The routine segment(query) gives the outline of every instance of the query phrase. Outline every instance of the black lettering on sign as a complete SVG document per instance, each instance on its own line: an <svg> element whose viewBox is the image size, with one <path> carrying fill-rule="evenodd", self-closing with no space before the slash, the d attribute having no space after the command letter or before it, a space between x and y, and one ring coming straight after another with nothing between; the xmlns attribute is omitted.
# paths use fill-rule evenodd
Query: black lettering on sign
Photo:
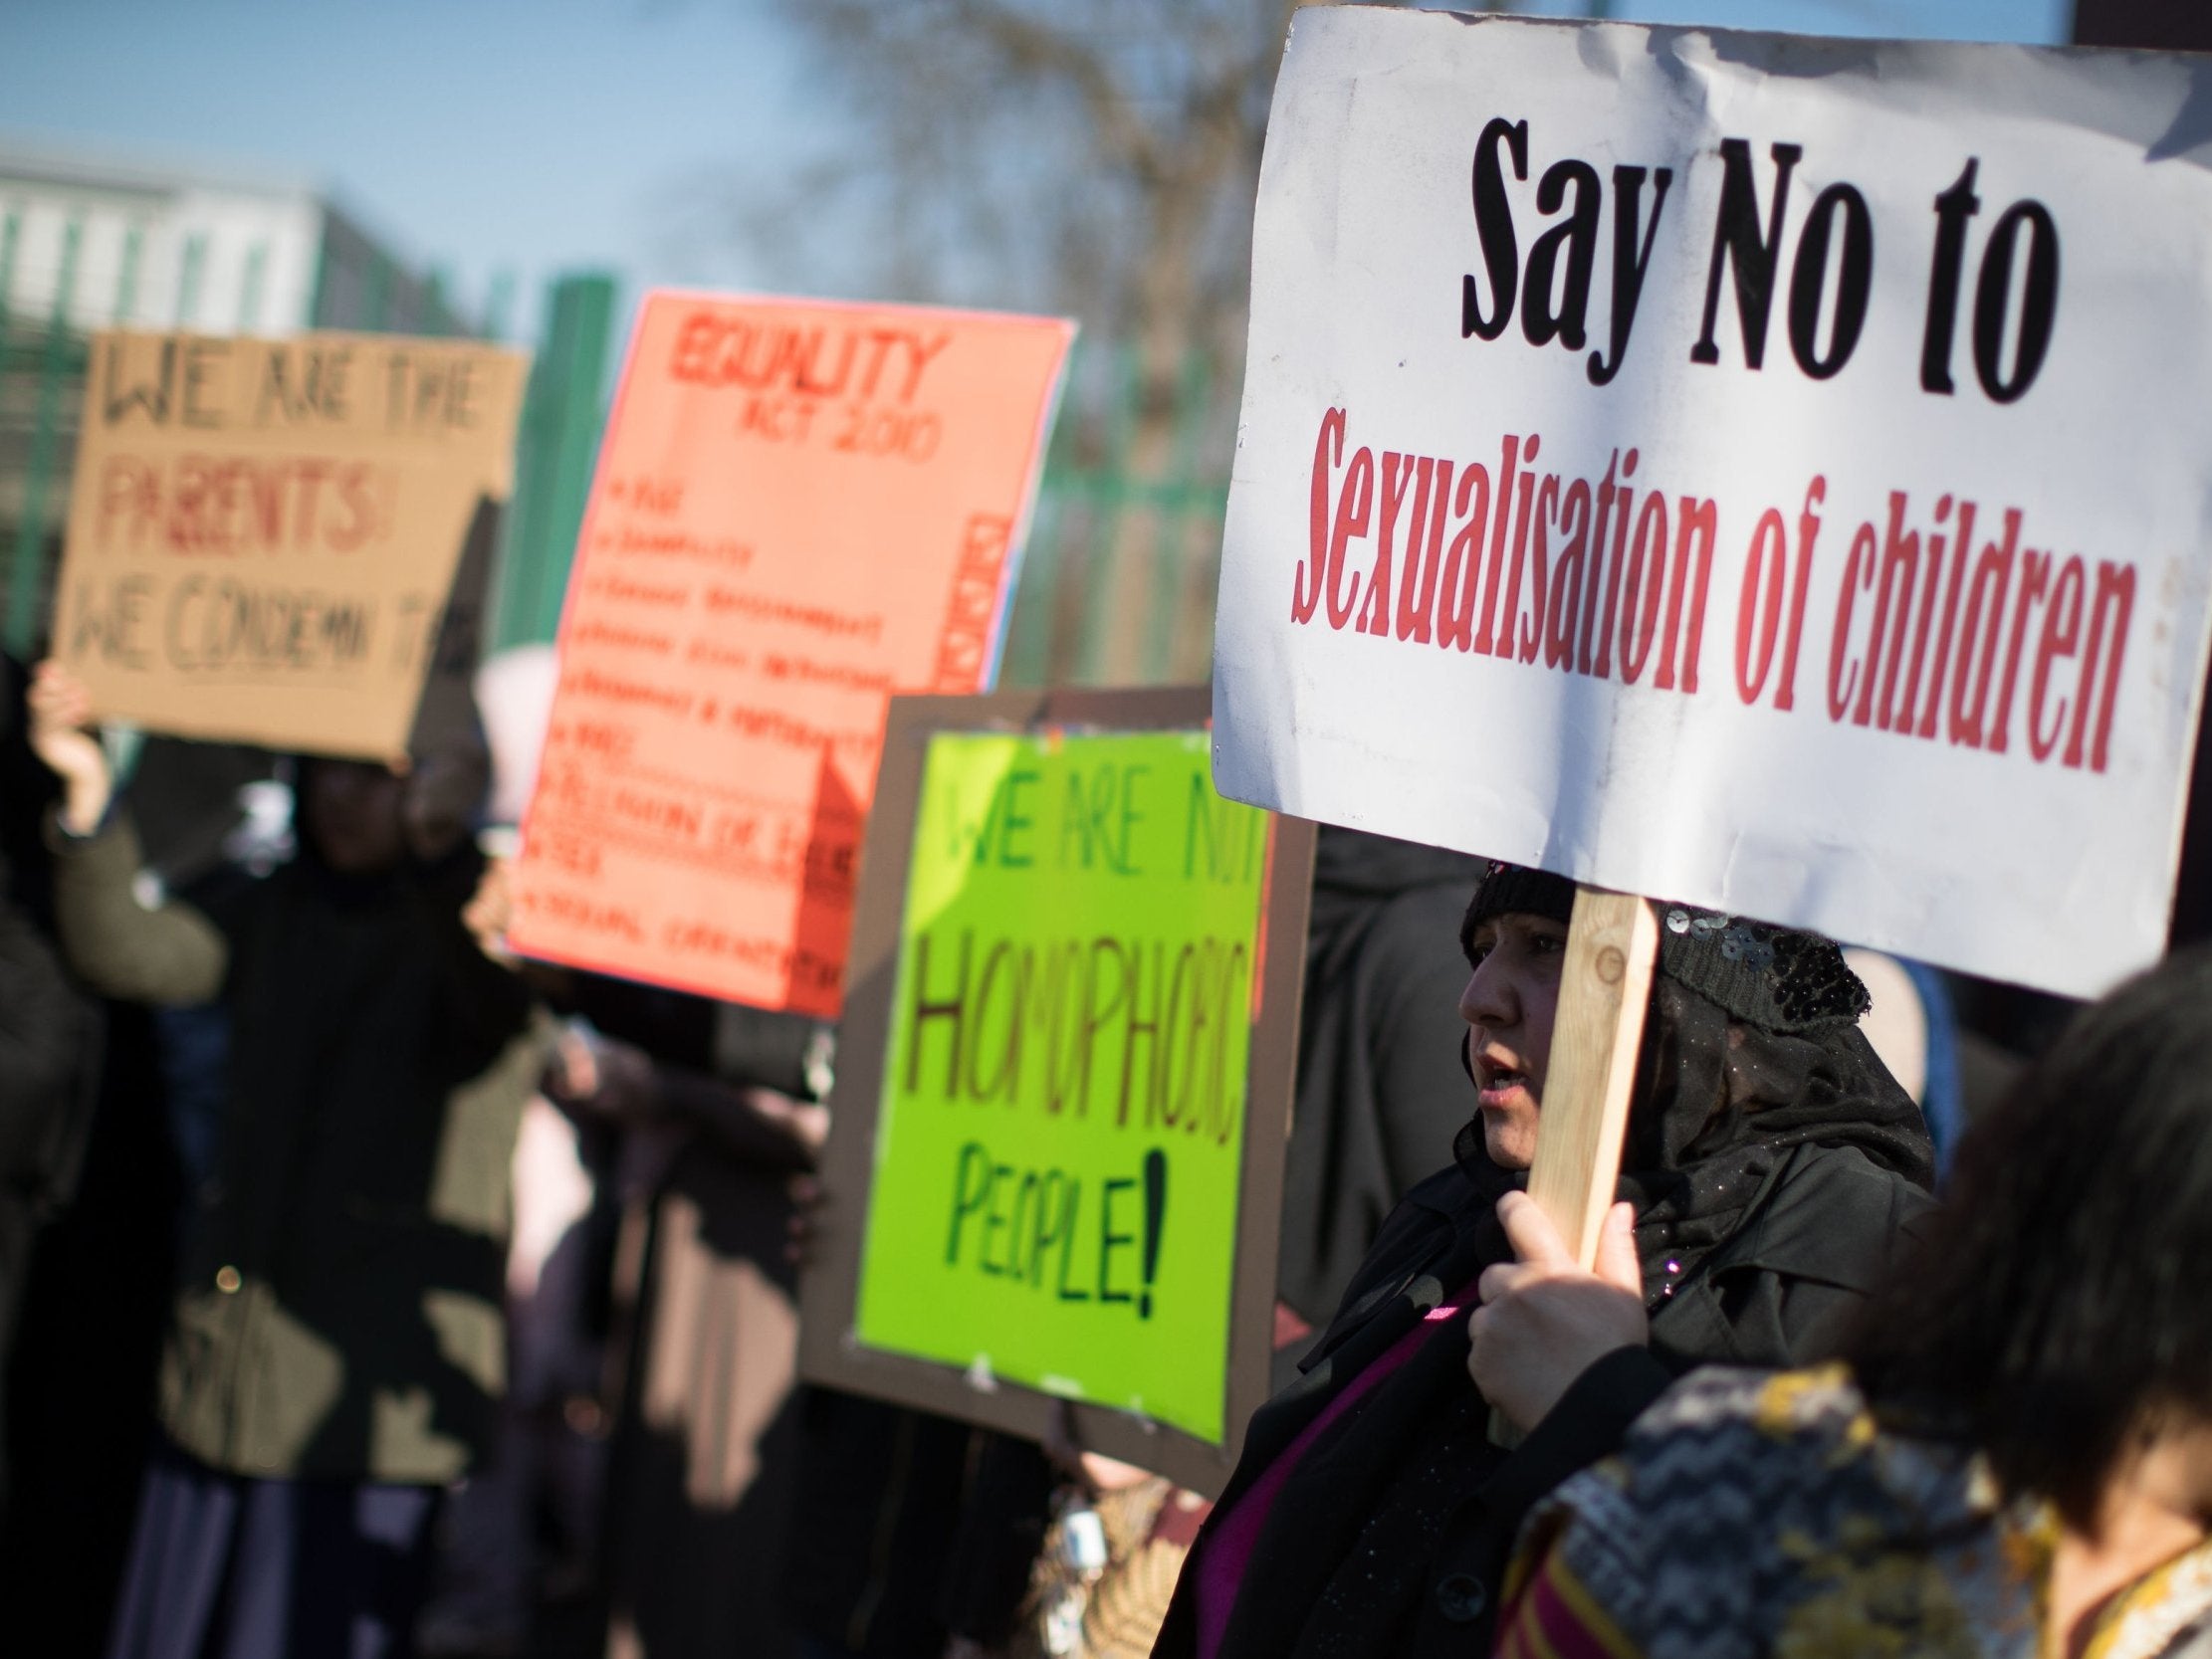
<svg viewBox="0 0 2212 1659"><path fill-rule="evenodd" d="M1798 144L1776 142L1770 149L1775 168L1774 193L1762 232L1759 196L1748 140L1728 137L1720 145L1724 176L1709 268L1701 334L1690 355L1693 362L1710 365L1721 361L1715 336L1724 269L1731 268L1746 364L1754 370L1761 368L1784 227L1792 171L1803 152Z"/></svg>
<svg viewBox="0 0 2212 1659"><path fill-rule="evenodd" d="M1145 1151L1133 1174L1085 1173L1058 1167L1022 1168L997 1159L982 1141L963 1143L955 1159L944 1263L950 1268L975 1272L1063 1302L1132 1307L1140 1320L1152 1319L1167 1228L1170 1187L1168 1153L1157 1146ZM1085 1186L1096 1189L1086 1205Z"/></svg>
<svg viewBox="0 0 2212 1659"><path fill-rule="evenodd" d="M1495 118L1486 125L1473 150L1471 189L1475 229L1489 294L1487 306L1474 274L1461 276L1461 336L1495 340L1504 334L1518 304L1524 337L1535 347L1557 344L1579 353L1587 344L1590 295L1603 231L1604 185L1595 165L1571 156L1551 164L1538 182L1535 205L1540 215L1557 221L1536 238L1523 273L1505 164L1510 159L1514 180L1526 181L1529 165L1529 123ZM1590 350L1585 369L1592 384L1606 386L1618 374L1627 349L1673 171L1621 163L1613 168L1614 216L1609 360L1604 349ZM1643 188L1648 175L1656 185L1650 219L1642 215Z"/></svg>
<svg viewBox="0 0 2212 1659"><path fill-rule="evenodd" d="M426 353L394 350L386 363L385 419L388 430L421 433L472 430L479 422L477 370L481 365L477 357L446 352Z"/></svg>
<svg viewBox="0 0 2212 1659"><path fill-rule="evenodd" d="M971 928L951 939L927 932L916 937L908 972L902 976L905 1067L901 1088L953 1103L1036 1104L1047 1116L1089 1119L1094 1095L1117 1128L1178 1131L1228 1145L1240 1124L1242 1090L1230 1085L1232 1060L1248 1037L1252 964L1244 941L1209 939L1179 943L1103 937L1046 941L979 940Z"/></svg>
<svg viewBox="0 0 2212 1659"><path fill-rule="evenodd" d="M1118 875L1145 875L1135 858L1135 831L1146 815L1140 805L1140 787L1152 768L1144 763L1099 766L1089 772L1071 771L1066 779L1058 857L1061 868L1102 869Z"/></svg>
<svg viewBox="0 0 2212 1659"><path fill-rule="evenodd" d="M348 417L348 382L353 346L308 343L271 349L265 359L253 415L255 425L292 425L314 420L343 423Z"/></svg>
<svg viewBox="0 0 2212 1659"><path fill-rule="evenodd" d="M152 666L152 642L147 633L153 584L151 576L141 572L122 576L105 585L81 580L77 583L72 625L62 653L72 661L94 660L143 672Z"/></svg>
<svg viewBox="0 0 2212 1659"><path fill-rule="evenodd" d="M167 666L186 673L246 673L282 671L324 674L364 668L375 632L376 602L360 594L266 586L237 578L193 574L170 587L160 636Z"/></svg>

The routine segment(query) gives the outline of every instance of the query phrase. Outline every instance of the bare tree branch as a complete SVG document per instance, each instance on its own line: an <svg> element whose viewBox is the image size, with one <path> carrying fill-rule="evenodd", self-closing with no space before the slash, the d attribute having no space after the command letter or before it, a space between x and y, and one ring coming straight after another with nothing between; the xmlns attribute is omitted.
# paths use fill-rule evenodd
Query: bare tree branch
<svg viewBox="0 0 2212 1659"><path fill-rule="evenodd" d="M1198 469L1225 476L1243 344L1252 210L1267 110L1284 38L1301 0L769 0L811 56L824 94L848 115L853 143L805 180L803 205L777 211L771 190L732 188L749 202L717 221L793 286L1075 313L1085 321L1094 369L1113 370L1088 393L1078 386L1061 423L1076 444L1092 433L1130 480L1166 482ZM1200 672L1206 648L1203 612L1218 541L1147 513L1122 512L1109 544L1089 552L1109 568L1063 585L1063 599L1103 581L1138 598L1097 619L1071 612L1062 631L1084 636L1090 673L1125 679L1146 657L1164 594L1180 628L1178 673ZM1210 388L1203 411L1192 405L1193 386Z"/></svg>

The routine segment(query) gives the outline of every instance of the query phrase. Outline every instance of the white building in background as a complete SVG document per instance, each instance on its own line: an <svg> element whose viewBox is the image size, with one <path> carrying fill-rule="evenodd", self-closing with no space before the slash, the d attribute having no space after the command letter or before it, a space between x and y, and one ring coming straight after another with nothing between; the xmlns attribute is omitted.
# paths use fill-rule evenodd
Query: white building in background
<svg viewBox="0 0 2212 1659"><path fill-rule="evenodd" d="M434 333L472 332L440 295L435 280L409 269L307 180L147 165L0 137L0 314L8 331L46 329L62 300L67 326L73 333L119 325L278 334L315 326Z"/></svg>
<svg viewBox="0 0 2212 1659"><path fill-rule="evenodd" d="M451 335L478 331L455 312L434 276L408 267L315 186L303 180L116 160L99 153L0 137L0 639L23 651L40 633L60 548L81 403L87 335L115 326L281 335L312 327Z"/></svg>

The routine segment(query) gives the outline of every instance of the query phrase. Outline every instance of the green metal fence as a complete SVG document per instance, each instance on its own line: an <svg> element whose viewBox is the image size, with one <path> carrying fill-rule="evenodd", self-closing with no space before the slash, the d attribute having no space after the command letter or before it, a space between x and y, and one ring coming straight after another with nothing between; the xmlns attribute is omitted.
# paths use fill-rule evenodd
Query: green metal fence
<svg viewBox="0 0 2212 1659"><path fill-rule="evenodd" d="M31 654L42 635L67 489L67 462L85 375L86 340L69 325L77 297L84 226L75 220L66 227L51 302L44 316L20 317L7 302L17 288L23 220L12 211L0 219L0 545L7 548L6 610L0 622L0 640L19 658ZM126 303L135 263L125 259L119 304Z"/></svg>
<svg viewBox="0 0 2212 1659"><path fill-rule="evenodd" d="M1210 671L1213 610L1237 388L1197 355L1188 356L1165 403L1141 382L1136 353L1124 345L1079 342L1050 447L1012 612L1000 678L1003 685L1176 683L1203 680Z"/></svg>
<svg viewBox="0 0 2212 1659"><path fill-rule="evenodd" d="M614 280L600 274L559 279L550 291L545 330L533 364L519 435L515 492L508 514L492 611L491 649L554 639L604 416L615 297Z"/></svg>

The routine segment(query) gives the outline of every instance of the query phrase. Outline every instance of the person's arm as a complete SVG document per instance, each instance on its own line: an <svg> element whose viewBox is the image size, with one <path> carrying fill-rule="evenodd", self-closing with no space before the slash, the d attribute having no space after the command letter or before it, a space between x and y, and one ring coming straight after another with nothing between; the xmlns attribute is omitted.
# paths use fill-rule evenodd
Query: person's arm
<svg viewBox="0 0 2212 1659"><path fill-rule="evenodd" d="M700 1127L728 1155L778 1174L811 1169L827 1133L827 1109L768 1089L735 1087L710 1077L676 1068L655 1066L654 1097L661 1114Z"/></svg>
<svg viewBox="0 0 2212 1659"><path fill-rule="evenodd" d="M1616 1348L1584 1368L1484 1486L1482 1497L1502 1536L1510 1537L1533 1507L1568 1478L1620 1451L1631 1425L1674 1383L1676 1375L1645 1346Z"/></svg>
<svg viewBox="0 0 2212 1659"><path fill-rule="evenodd" d="M1589 1367L1624 1348L1648 1354L1649 1321L1644 1307L1642 1268L1634 1233L1635 1211L1627 1202L1613 1205L1604 1221L1595 1271L1580 1268L1551 1221L1525 1192L1511 1192L1498 1201L1498 1216L1517 1260L1485 1268L1477 1285L1482 1304L1469 1319L1468 1372L1490 1403L1524 1434L1538 1429Z"/></svg>
<svg viewBox="0 0 2212 1659"><path fill-rule="evenodd" d="M91 990L121 1000L187 1007L213 999L221 990L228 964L228 944L219 931L195 908L173 900L149 909L139 903L133 885L141 863L137 834L126 819L117 818L91 837L52 834L57 929L69 966Z"/></svg>
<svg viewBox="0 0 2212 1659"><path fill-rule="evenodd" d="M451 1070L456 1077L474 1077L493 1064L529 1023L535 995L504 948L504 937L511 912L505 861L483 860L465 851L424 872L414 894L431 946L430 970L437 975L445 1041L451 1053Z"/></svg>
<svg viewBox="0 0 2212 1659"><path fill-rule="evenodd" d="M220 933L196 909L173 902L150 908L139 905L133 886L142 859L132 825L112 812L112 780L103 748L91 731L92 702L81 682L55 662L40 664L28 695L32 748L63 783L64 798L49 822L49 844L54 853L56 924L69 965L90 988L116 999L178 1005L202 1003L217 995L227 969L228 948Z"/></svg>
<svg viewBox="0 0 2212 1659"><path fill-rule="evenodd" d="M547 1082L549 1094L565 1107L621 1123L674 1122L702 1132L732 1158L778 1174L809 1170L826 1135L827 1109L764 1088L737 1087L701 1073L659 1063L637 1046L604 1036L578 1021L564 1029L554 1047Z"/></svg>

